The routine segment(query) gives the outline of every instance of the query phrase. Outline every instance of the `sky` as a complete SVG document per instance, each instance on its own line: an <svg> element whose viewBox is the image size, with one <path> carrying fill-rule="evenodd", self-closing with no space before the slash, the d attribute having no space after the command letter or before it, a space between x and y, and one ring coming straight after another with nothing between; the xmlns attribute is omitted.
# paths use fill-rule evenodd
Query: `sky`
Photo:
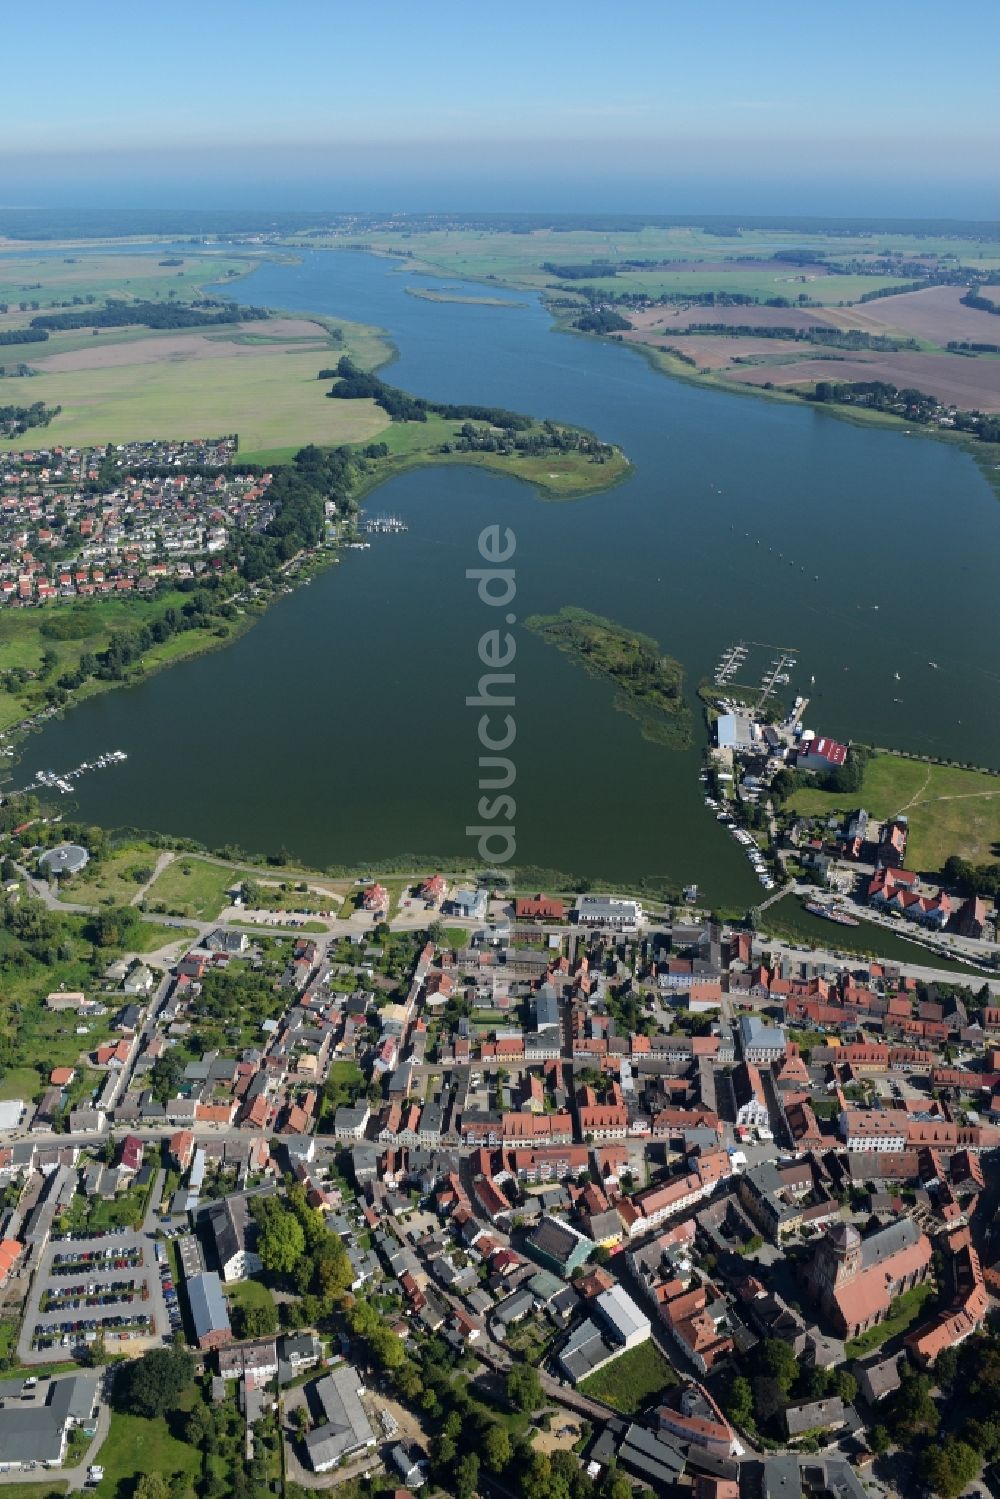
<svg viewBox="0 0 1000 1499"><path fill-rule="evenodd" d="M0 92L0 205L431 210L835 213L1000 217L1000 116L995 64L1000 22L997 0L910 0L904 8L850 0L822 8L803 0L507 0L501 5L435 0L353 0L172 0L169 5L136 5L134 0L49 0L42 13L21 5L5 12L3 88Z"/></svg>

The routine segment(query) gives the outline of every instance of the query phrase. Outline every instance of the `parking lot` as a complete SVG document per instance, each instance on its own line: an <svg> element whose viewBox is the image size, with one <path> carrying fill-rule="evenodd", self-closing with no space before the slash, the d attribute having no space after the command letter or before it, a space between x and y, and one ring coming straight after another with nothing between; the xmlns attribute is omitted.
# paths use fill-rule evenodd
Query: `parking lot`
<svg viewBox="0 0 1000 1499"><path fill-rule="evenodd" d="M112 1230L92 1236L53 1236L46 1247L34 1279L18 1344L19 1355L24 1362L43 1362L103 1339L109 1352L136 1352L159 1343L179 1322L169 1266L161 1267L152 1238L141 1232Z"/></svg>

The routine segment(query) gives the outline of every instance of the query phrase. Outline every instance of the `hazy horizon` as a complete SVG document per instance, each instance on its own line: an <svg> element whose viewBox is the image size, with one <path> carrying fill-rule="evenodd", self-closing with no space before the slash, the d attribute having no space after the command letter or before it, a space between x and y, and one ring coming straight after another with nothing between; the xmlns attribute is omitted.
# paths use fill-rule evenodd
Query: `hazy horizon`
<svg viewBox="0 0 1000 1499"><path fill-rule="evenodd" d="M280 17L260 0L207 7L180 0L166 13L144 13L120 0L104 0L99 28L79 6L55 0L49 12L60 49L41 66L8 69L0 113L0 192L6 205L28 207L159 207L355 211L771 213L997 218L1000 214L1000 123L983 102L994 95L993 59L1000 30L996 8L982 0L963 5L962 26L936 26L931 47L925 25L940 21L939 8L918 0L902 19L847 0L834 18L779 0L754 13L730 0L710 0L693 14L636 0L612 17L592 0L539 7L512 0L502 21L445 0L418 15L398 0L366 13L305 0ZM5 26L8 57L36 55L38 23L27 13L12 13Z"/></svg>

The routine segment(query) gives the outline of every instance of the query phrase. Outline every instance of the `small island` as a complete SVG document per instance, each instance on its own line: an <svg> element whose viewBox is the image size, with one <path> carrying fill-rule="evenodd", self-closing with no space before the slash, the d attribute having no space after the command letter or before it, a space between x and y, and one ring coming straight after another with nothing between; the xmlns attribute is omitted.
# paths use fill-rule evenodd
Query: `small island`
<svg viewBox="0 0 1000 1499"><path fill-rule="evenodd" d="M449 288L439 290L413 286L406 286L406 293L421 300L438 303L452 303L496 307L522 308L530 304L507 297L472 294Z"/></svg>
<svg viewBox="0 0 1000 1499"><path fill-rule="evenodd" d="M616 689L614 706L639 721L644 737L672 749L684 749L691 745L691 713L683 695L683 669L678 661L662 653L656 640L580 608L567 606L554 615L532 615L525 622L526 626L579 663L590 674L612 682Z"/></svg>

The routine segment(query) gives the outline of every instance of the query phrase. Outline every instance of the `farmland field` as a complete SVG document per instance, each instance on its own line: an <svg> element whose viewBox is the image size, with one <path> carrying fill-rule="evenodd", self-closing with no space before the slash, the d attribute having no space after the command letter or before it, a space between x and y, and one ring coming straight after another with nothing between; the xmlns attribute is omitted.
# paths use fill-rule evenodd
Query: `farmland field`
<svg viewBox="0 0 1000 1499"><path fill-rule="evenodd" d="M7 303L10 311L0 316L0 328L22 324L37 313L74 297L103 299L109 295L142 300L175 297L180 300L199 294L207 283L241 275L253 267L253 260L210 253L184 257L179 267L160 267L157 255L120 253L75 255L67 248L65 258L24 256L0 261L0 302Z"/></svg>
<svg viewBox="0 0 1000 1499"><path fill-rule="evenodd" d="M958 408L988 412L1000 411L1000 358L983 357L971 358L958 354L900 352L892 353L862 352L839 358L831 351L823 356L743 370L731 375L745 384L761 385L768 381L782 387L812 387L819 381L839 380L847 382L884 381L902 388L918 389Z"/></svg>
<svg viewBox="0 0 1000 1499"><path fill-rule="evenodd" d="M76 446L150 439L206 437L238 433L241 452L314 442L329 445L370 440L389 425L389 417L370 400L332 401L327 398L328 383L316 379L319 369L331 360L319 350L309 353L234 346L235 357L143 364L138 379L135 365L117 365L40 375L31 381L31 400L63 408L46 429L46 440ZM0 449L24 448L23 437L0 442Z"/></svg>
<svg viewBox="0 0 1000 1499"><path fill-rule="evenodd" d="M853 810L862 805L879 820L903 813L909 818L910 834L906 857L907 867L919 871L938 871L949 855L956 854L973 862L989 862L1000 839L1000 778L976 771L928 764L891 755L878 755L867 764L860 793L829 793L808 787L795 792L788 803L790 811L806 816Z"/></svg>
<svg viewBox="0 0 1000 1499"><path fill-rule="evenodd" d="M114 337L121 330L105 330L96 342L91 334L76 334L76 347L49 353L50 343L30 351L32 368L42 375L123 365L145 365L194 359L243 357L265 350L269 352L305 352L303 345L324 349L330 346L329 336L324 325L302 318L277 318L269 321L233 324L222 329L216 328L158 332L142 330L145 336L125 341Z"/></svg>
<svg viewBox="0 0 1000 1499"><path fill-rule="evenodd" d="M963 305L960 301L965 289L955 286L940 286L885 299L854 309L858 322L876 331L899 331L942 346L950 340L1000 344L1000 319L988 312Z"/></svg>

